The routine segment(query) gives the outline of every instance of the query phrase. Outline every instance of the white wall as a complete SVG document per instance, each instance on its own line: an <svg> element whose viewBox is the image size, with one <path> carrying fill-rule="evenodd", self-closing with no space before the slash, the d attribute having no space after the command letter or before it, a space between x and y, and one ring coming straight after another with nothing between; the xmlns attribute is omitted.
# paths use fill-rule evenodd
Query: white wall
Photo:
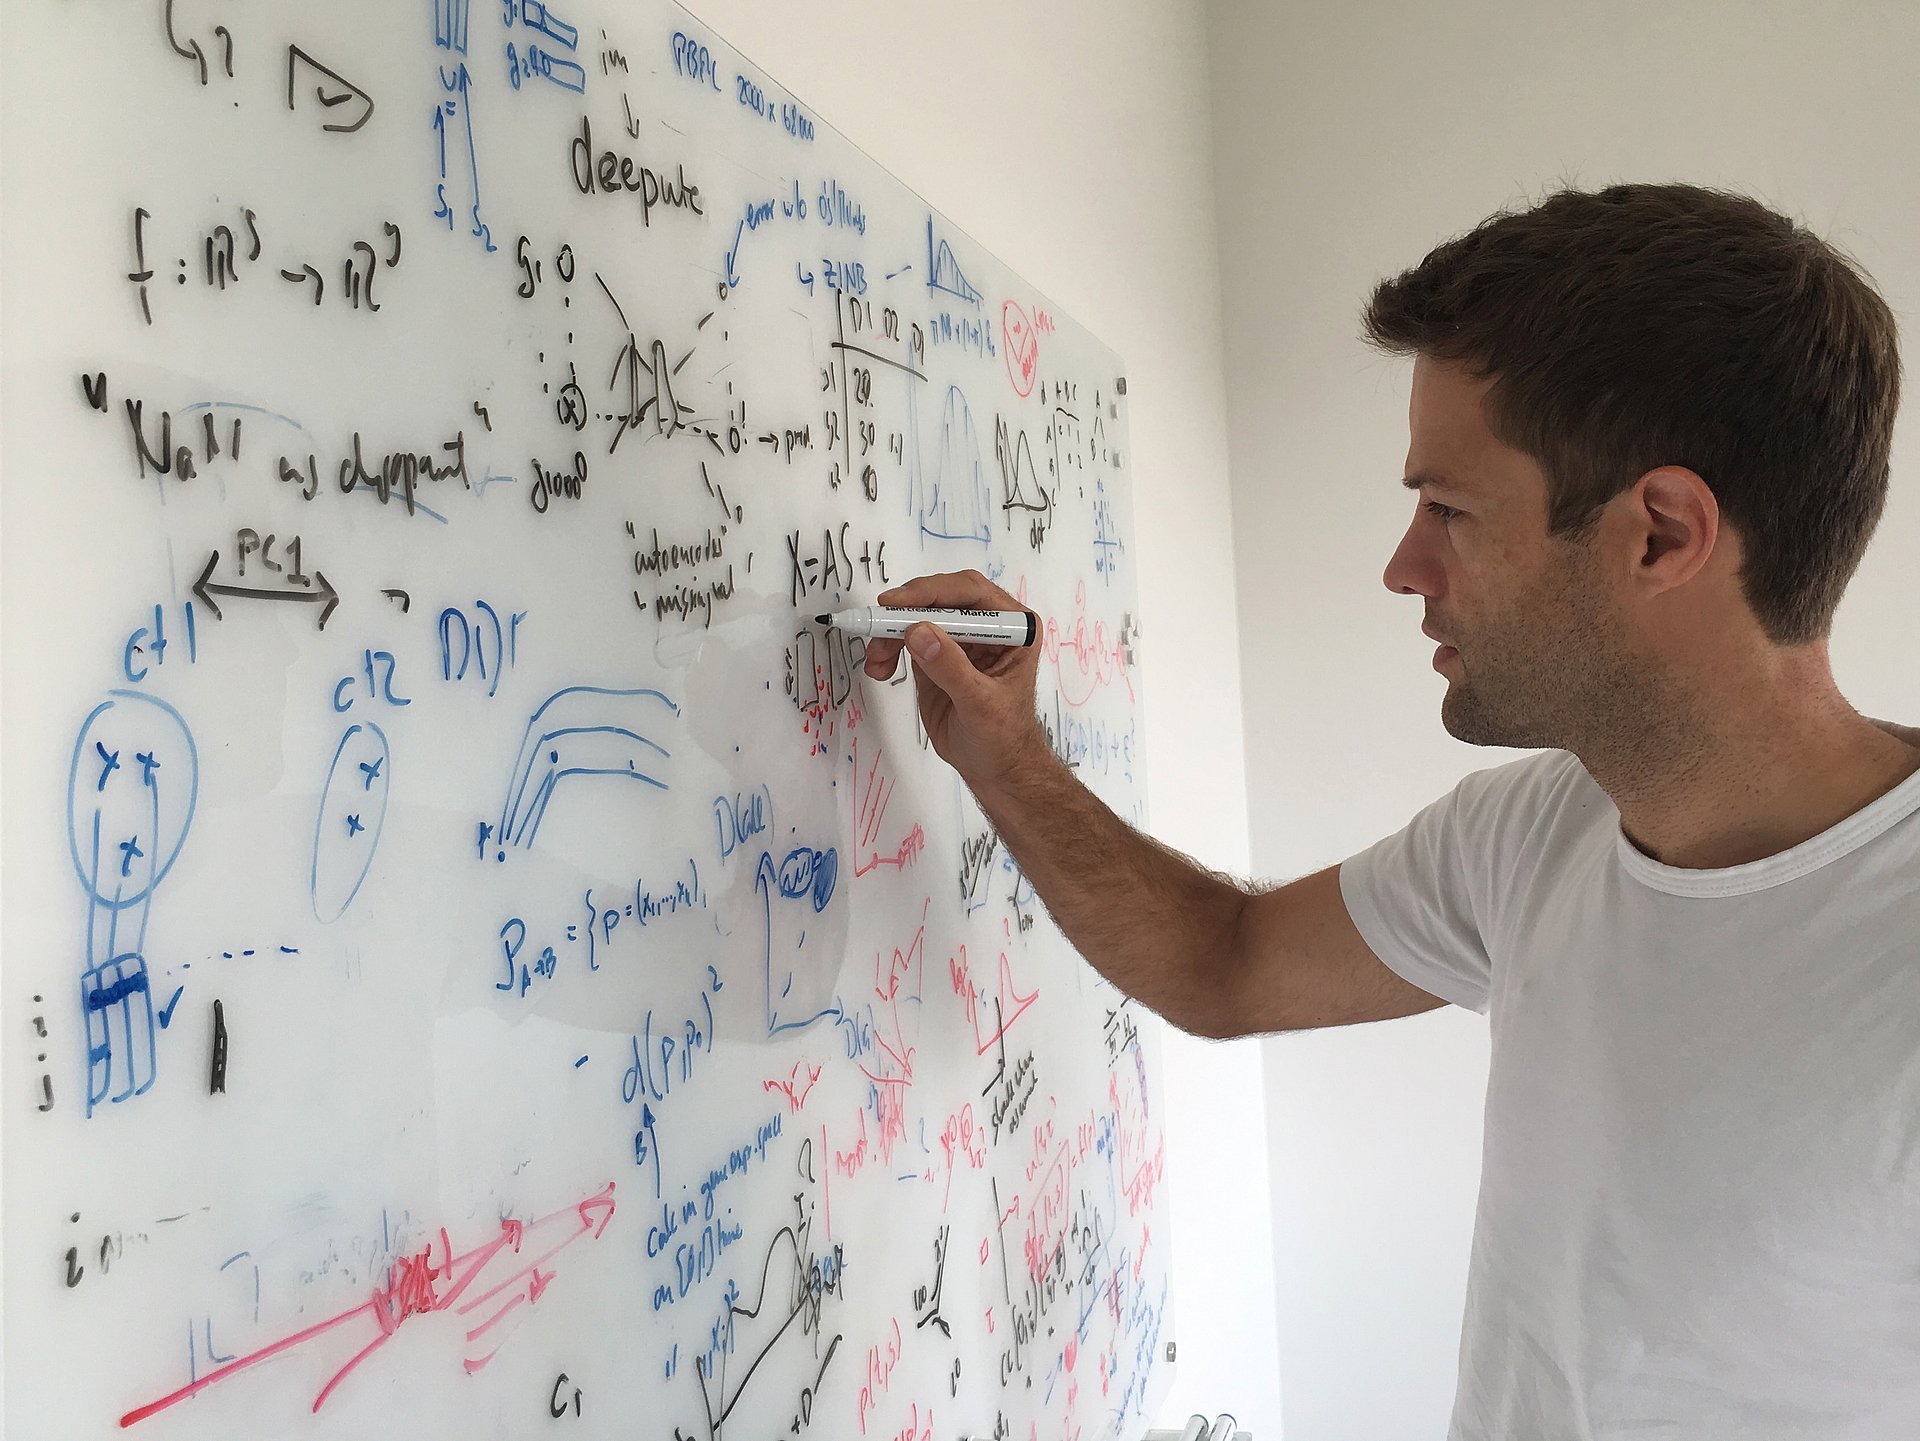
<svg viewBox="0 0 1920 1441"><path fill-rule="evenodd" d="M1253 865L1263 874L1294 875L1339 859L1398 826L1465 772L1507 757L1458 745L1442 733L1417 600L1388 595L1379 575L1412 509L1401 487L1408 364L1374 358L1356 341L1358 308L1375 280L1413 264L1436 242L1561 180L1684 179L1745 189L1801 217L1864 261L1913 336L1920 333L1920 193L1914 185L1913 138L1920 133L1920 7L1902 3L1831 5L1753 0L1544 5L1535 0L1213 0L1211 8L1217 170ZM1266 1043L1286 1441L1383 1441L1442 1434L1453 1389L1487 1055L1485 1022L1451 1007L1429 1016ZM1842 688L1867 712L1920 721L1920 668L1913 665L1913 574L1920 561L1920 481L1911 403L1896 446L1894 495L1877 541L1840 614L1833 651Z"/></svg>
<svg viewBox="0 0 1920 1441"><path fill-rule="evenodd" d="M1200 0L1071 0L1046 6L995 0L936 7L889 0L831 0L807 6L769 6L762 0L692 0L695 13L1117 351L1128 366L1151 823L1159 837L1217 867L1245 871L1246 817L1232 562L1204 7ZM1176 1378L1167 1417L1195 1408L1230 1408L1265 1441L1279 1433L1265 1136L1256 1119L1264 1084L1258 1045L1212 1046L1170 1033L1166 1071Z"/></svg>

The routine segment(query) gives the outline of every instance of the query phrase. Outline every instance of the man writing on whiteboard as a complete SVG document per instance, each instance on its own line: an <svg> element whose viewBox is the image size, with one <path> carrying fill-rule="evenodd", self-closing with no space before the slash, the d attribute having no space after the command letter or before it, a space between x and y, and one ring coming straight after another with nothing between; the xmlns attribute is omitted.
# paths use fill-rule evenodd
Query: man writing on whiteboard
<svg viewBox="0 0 1920 1441"><path fill-rule="evenodd" d="M1377 288L1364 313L1368 340L1413 362L1406 475L1416 513L1384 573L1389 589L1421 598L1453 736L1540 753L1469 777L1394 835L1336 867L1269 890L1243 887L1155 844L1116 818L1052 756L1034 716L1037 658L1031 650L967 650L925 624L906 638L927 735L966 781L1068 938L1114 983L1189 1031L1219 1037L1389 1019L1453 1003L1489 1015L1492 1037L1482 1174L1451 1437L1920 1437L1920 732L1863 718L1839 694L1827 655L1831 618L1884 507L1900 372L1894 319L1868 279L1827 244L1752 200L1691 187L1636 185L1554 195L1526 212L1498 214ZM1007 593L972 574L922 577L880 596L882 604L1019 608ZM892 675L902 643L873 641L867 672Z"/></svg>

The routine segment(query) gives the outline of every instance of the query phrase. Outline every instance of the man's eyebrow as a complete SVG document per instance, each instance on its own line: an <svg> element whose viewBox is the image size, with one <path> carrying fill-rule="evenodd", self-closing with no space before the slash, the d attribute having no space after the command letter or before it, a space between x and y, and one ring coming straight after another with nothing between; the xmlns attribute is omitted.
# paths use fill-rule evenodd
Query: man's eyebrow
<svg viewBox="0 0 1920 1441"><path fill-rule="evenodd" d="M1405 477L1401 483L1407 488L1415 491L1430 486L1465 494L1466 488L1439 473L1427 471Z"/></svg>

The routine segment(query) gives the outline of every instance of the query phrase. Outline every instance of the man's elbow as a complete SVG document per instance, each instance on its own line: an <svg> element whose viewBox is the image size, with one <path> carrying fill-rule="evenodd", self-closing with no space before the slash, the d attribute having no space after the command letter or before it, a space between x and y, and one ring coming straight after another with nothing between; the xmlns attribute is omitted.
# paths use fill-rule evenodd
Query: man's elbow
<svg viewBox="0 0 1920 1441"><path fill-rule="evenodd" d="M1252 1033L1244 1025L1229 1017L1213 1015L1183 1020L1169 1017L1176 1028L1189 1035L1203 1040L1222 1041L1241 1038Z"/></svg>
<svg viewBox="0 0 1920 1441"><path fill-rule="evenodd" d="M1223 962L1209 969L1190 998L1183 1004L1163 1011L1163 1016L1179 1030L1201 1039L1217 1041L1236 1039L1257 1033L1249 1006L1245 1004L1241 988L1235 984L1230 968Z"/></svg>

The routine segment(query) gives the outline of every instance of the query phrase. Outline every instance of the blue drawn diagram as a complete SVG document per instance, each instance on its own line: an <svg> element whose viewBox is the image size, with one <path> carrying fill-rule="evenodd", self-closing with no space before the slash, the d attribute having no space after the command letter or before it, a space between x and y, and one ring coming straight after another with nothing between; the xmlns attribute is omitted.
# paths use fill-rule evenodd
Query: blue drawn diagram
<svg viewBox="0 0 1920 1441"><path fill-rule="evenodd" d="M543 78L564 89L577 93L585 93L587 74L585 69L578 61L559 55L536 41L527 43L524 53L518 51L513 41L507 41L505 49L510 85L517 91L528 79ZM517 21L521 27L570 52L577 50L578 29L557 16L540 0L519 0L517 12L512 0L504 0L503 15L509 28Z"/></svg>
<svg viewBox="0 0 1920 1441"><path fill-rule="evenodd" d="M807 927L813 917L825 911L836 889L839 861L836 847L821 851L803 845L792 849L776 867L771 851L761 853L753 883L762 903L766 967L766 1022L769 1036L804 1028L822 1019L839 1016L841 1008L832 995L837 971L816 946L816 961L810 968L804 962Z"/></svg>
<svg viewBox="0 0 1920 1441"><path fill-rule="evenodd" d="M1096 484L1093 545L1095 570L1106 584L1111 584L1126 547L1118 525L1112 504L1107 495L1104 480L1098 480Z"/></svg>
<svg viewBox="0 0 1920 1441"><path fill-rule="evenodd" d="M472 76L466 64L471 0L435 0L435 46L461 57L450 72L444 64L438 68L444 98L436 104L431 122L438 148L439 176L436 188L435 218L444 220L449 231L455 228L454 208L446 193L449 180L449 132L459 129L456 146L464 142L466 165L460 168L456 149L453 175L464 169L464 195L472 198L466 209L471 222L471 233L489 253L498 249L481 214L480 182L471 107Z"/></svg>
<svg viewBox="0 0 1920 1441"><path fill-rule="evenodd" d="M968 279L960 267L947 241L943 238L936 238L932 217L928 217L927 226L928 268L927 288L944 292L976 306L982 303L982 294Z"/></svg>
<svg viewBox="0 0 1920 1441"><path fill-rule="evenodd" d="M482 823L480 842L496 846L495 860L504 861L508 847L530 849L555 793L563 781L584 777L605 781L637 782L662 791L669 789L667 777L671 752L654 736L665 732L680 716L679 706L658 690L575 686L556 691L531 713L511 772L497 823Z"/></svg>
<svg viewBox="0 0 1920 1441"><path fill-rule="evenodd" d="M379 726L369 722L347 726L331 760L323 787L316 821L310 875L310 896L315 918L329 924L339 919L355 900L371 869L382 833L391 785L391 753L387 738Z"/></svg>
<svg viewBox="0 0 1920 1441"><path fill-rule="evenodd" d="M115 690L88 714L77 736L69 775L68 814L70 852L78 878L87 895L87 963L80 983L88 1051L87 1115L103 1101L122 1102L148 1091L156 1079L155 1018L145 936L153 895L181 852L197 804L198 760L192 734L178 711L164 702L133 691Z"/></svg>

